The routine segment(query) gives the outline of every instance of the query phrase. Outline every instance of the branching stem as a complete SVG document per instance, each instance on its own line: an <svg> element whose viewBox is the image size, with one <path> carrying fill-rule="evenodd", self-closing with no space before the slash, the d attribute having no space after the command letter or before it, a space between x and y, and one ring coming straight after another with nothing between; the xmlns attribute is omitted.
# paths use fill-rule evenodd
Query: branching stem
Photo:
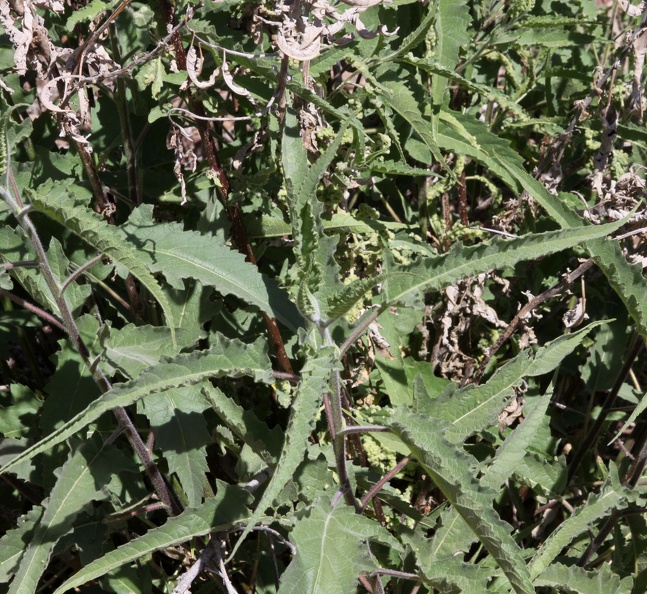
<svg viewBox="0 0 647 594"><path fill-rule="evenodd" d="M108 379L97 365L93 368L89 350L85 344L60 286L49 264L46 253L37 231L26 210L3 189L0 189L1 194L15 215L22 214L18 217L19 222L29 237L38 260L40 270L54 298L62 319L62 325L103 394L108 392L112 387ZM127 436L131 444L140 458L160 500L164 503L172 514L177 514L180 510L173 498L159 470L156 466L137 430L124 408L118 407L114 412L118 419L123 425Z"/></svg>

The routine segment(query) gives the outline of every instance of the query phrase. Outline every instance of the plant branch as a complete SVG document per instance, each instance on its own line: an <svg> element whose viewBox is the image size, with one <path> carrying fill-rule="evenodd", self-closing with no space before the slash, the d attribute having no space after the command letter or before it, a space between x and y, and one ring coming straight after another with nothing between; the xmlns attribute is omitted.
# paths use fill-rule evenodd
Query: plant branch
<svg viewBox="0 0 647 594"><path fill-rule="evenodd" d="M381 489L387 483L405 467L410 460L410 456L406 456L392 469L377 482L361 500L361 508L364 509Z"/></svg>
<svg viewBox="0 0 647 594"><path fill-rule="evenodd" d="M64 332L66 332L66 327L56 318L44 310L17 296L3 289L0 289L0 296L5 297L20 306L34 313L50 324L58 328Z"/></svg>
<svg viewBox="0 0 647 594"><path fill-rule="evenodd" d="M561 281L549 289L534 297L524 306L519 311L508 325L505 330L493 345L489 348L487 353L474 376L474 383L479 383L491 359L501 347L512 335L521 321L529 315L545 301L558 295L577 279L594 265L594 261L590 258L573 271L565 275Z"/></svg>
<svg viewBox="0 0 647 594"><path fill-rule="evenodd" d="M108 379L98 367L93 367L90 360L90 353L81 336L71 311L49 264L47 256L37 231L26 209L21 207L4 189L0 189L1 194L25 231L30 239L38 260L40 270L54 298L60 313L65 330L90 372L93 378L103 393L108 392L112 387ZM168 508L171 514L177 514L180 510L173 498L159 470L154 463L136 428L123 407L114 409L114 413L123 425L128 439L142 462L147 473L160 499Z"/></svg>
<svg viewBox="0 0 647 594"><path fill-rule="evenodd" d="M362 426L357 425L353 426L348 426L337 432L337 435L346 435L366 433L373 432L388 432L391 430L387 427L383 426Z"/></svg>
<svg viewBox="0 0 647 594"><path fill-rule="evenodd" d="M101 261L104 256L103 254L99 254L81 266L69 275L67 279L63 283L60 289L62 295L72 282L73 282L82 274L97 263Z"/></svg>
<svg viewBox="0 0 647 594"><path fill-rule="evenodd" d="M349 336L340 347L340 357L344 355L347 351L354 343L379 316L386 310L386 306L382 306L370 311L370 313L360 319L353 328Z"/></svg>

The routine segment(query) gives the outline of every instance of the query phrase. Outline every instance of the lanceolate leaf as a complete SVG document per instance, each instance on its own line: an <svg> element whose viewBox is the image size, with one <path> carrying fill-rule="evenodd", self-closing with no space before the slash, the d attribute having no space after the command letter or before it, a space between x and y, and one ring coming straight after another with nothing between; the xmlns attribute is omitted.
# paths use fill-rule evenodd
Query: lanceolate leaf
<svg viewBox="0 0 647 594"><path fill-rule="evenodd" d="M471 36L468 30L471 19L469 8L465 0L436 0L436 17L435 22L436 40L435 55L440 64L448 69L454 69L458 61L460 49L468 45ZM447 79L437 74L432 77L431 86L431 98L435 107L439 107L443 102L443 95L447 83Z"/></svg>
<svg viewBox="0 0 647 594"><path fill-rule="evenodd" d="M426 6L427 10L427 13L422 21L414 31L402 40L398 39L396 44L397 48L396 51L382 58L383 61L389 61L413 49L421 43L425 38L429 29L436 18L435 3L430 3Z"/></svg>
<svg viewBox="0 0 647 594"><path fill-rule="evenodd" d="M495 269L513 265L521 261L540 257L563 250L583 242L605 236L621 226L623 221L603 225L582 227L567 231L558 231L528 235L511 240L494 238L486 243L467 247L457 244L449 253L436 257L421 258L410 265L402 266L387 266L384 274L355 282L330 299L329 315L333 317L341 316L351 309L367 292L380 283L384 283L383 300L383 307L396 304L411 294L418 291L426 292L437 291L461 279Z"/></svg>
<svg viewBox="0 0 647 594"><path fill-rule="evenodd" d="M543 542L527 567L533 579L540 577L565 547L576 537L583 532L590 529L591 525L603 518L612 510L618 511L626 507L631 500L635 499L637 493L633 492L620 484L617 474L617 469L612 465L609 474L609 478L599 493L590 495L586 502L575 510L572 516L562 522L554 532Z"/></svg>
<svg viewBox="0 0 647 594"><path fill-rule="evenodd" d="M100 252L107 255L126 269L144 285L162 307L172 334L172 341L175 342L175 324L168 299L155 279L140 259L137 246L127 242L114 226L110 225L90 209L77 203L69 191L70 184L47 184L30 195L31 204L36 208L77 235Z"/></svg>
<svg viewBox="0 0 647 594"><path fill-rule="evenodd" d="M476 144L463 136L460 131L441 122L438 142L441 147L473 158L487 167L515 191L526 190L563 229L574 229L583 225L583 221L558 198L550 193L543 185L524 170L521 158L509 145L506 141L489 132L484 125L453 111L453 118L459 120L464 128L477 140ZM617 244L599 240L586 242L587 249L620 297L638 326L641 334L647 337L647 280L642 276L640 266L630 265Z"/></svg>
<svg viewBox="0 0 647 594"><path fill-rule="evenodd" d="M450 80L458 82L463 87L469 90L482 95L490 101L498 103L503 108L512 112L518 121L526 121L530 117L526 111L512 98L506 95L498 89L473 81L462 76L453 68L447 67L438 62L426 59L419 59L409 55L403 58L403 61L435 75L440 75Z"/></svg>
<svg viewBox="0 0 647 594"><path fill-rule="evenodd" d="M44 511L44 508L40 506L35 506L26 514L18 519L18 523L15 529L7 531L0 539L0 583L7 583L15 573L21 558L25 550L25 544L31 541L36 525L37 527Z"/></svg>
<svg viewBox="0 0 647 594"><path fill-rule="evenodd" d="M162 272L170 285L177 289L184 289L182 279L193 278L205 286L212 286L222 295L233 295L278 319L293 331L300 325L300 316L296 308L275 280L261 274L255 266L246 261L243 254L226 246L217 236L203 235L196 231L185 231L179 223L157 223L152 220L153 209L152 205L142 205L132 213L127 223L119 228L125 240L137 248L138 257L153 272Z"/></svg>
<svg viewBox="0 0 647 594"><path fill-rule="evenodd" d="M356 514L354 509L344 505L343 501L333 505L327 498L322 497L315 501L308 516L298 521L290 535L290 540L296 547L296 555L281 578L279 594L318 594L322 593L351 594L357 591L357 581L360 574L368 573L377 569L376 563L370 554L368 540L379 540L394 550L401 550L401 545L382 526L366 517Z"/></svg>
<svg viewBox="0 0 647 594"><path fill-rule="evenodd" d="M391 428L407 445L440 490L455 508L504 572L517 594L534 594L534 589L530 581L530 576L518 546L510 535L511 527L501 520L492 506L492 500L497 496L495 491L481 487L475 477L470 459L460 445L453 445L442 436L450 426L437 419L418 413L413 413L401 406L392 416Z"/></svg>
<svg viewBox="0 0 647 594"><path fill-rule="evenodd" d="M164 525L151 530L139 538L135 539L87 565L57 589L53 594L63 594L85 583L152 552L181 544L194 537L207 535L212 532L224 531L233 527L250 515L245 505L251 497L248 493L241 489L217 480L217 495L196 508L189 508L179 515L168 519Z"/></svg>
<svg viewBox="0 0 647 594"><path fill-rule="evenodd" d="M266 346L261 339L251 345L219 336L213 346L208 350L178 356L163 362L144 373L136 380L116 385L99 399L94 401L84 410L58 429L30 448L24 451L1 469L0 473L7 471L22 461L27 460L40 453L67 439L81 429L100 417L103 413L120 406L125 407L148 395L166 390L195 384L207 378L224 376L237 377L245 375L253 376L257 381L272 382L271 365L266 353Z"/></svg>
<svg viewBox="0 0 647 594"><path fill-rule="evenodd" d="M105 340L104 370L118 369L128 377L134 379L143 371L156 365L163 356L172 356L177 354L181 347L185 347L192 343L194 339L189 331L181 328L176 331L177 347L173 346L170 339L170 329L166 327L152 326L148 325L142 326L129 324L119 329L110 329L110 336Z"/></svg>
<svg viewBox="0 0 647 594"><path fill-rule="evenodd" d="M497 370L487 383L481 386L471 385L456 391L446 398L440 397L434 400L430 400L428 414L446 421L452 425L445 434L446 438L455 443L462 441L474 432L487 428L496 422L497 417L508 401L514 394L514 389L524 378L542 375L551 371L559 365L563 359L575 349L592 329L601 323L594 323L574 333L565 335L542 347L534 354L529 350L522 353Z"/></svg>
<svg viewBox="0 0 647 594"><path fill-rule="evenodd" d="M443 165L444 160L439 150L437 136L434 132L430 123L421 112L418 103L410 89L403 86L397 81L390 81L383 84L384 93L381 96L382 101L408 122L423 141L437 162Z"/></svg>
<svg viewBox="0 0 647 594"><path fill-rule="evenodd" d="M405 230L414 230L411 226L405 224L361 218L346 212L340 212L331 214L323 214L321 220L324 231L331 233L337 232L346 233L366 233ZM292 234L292 225L276 217L263 216L249 221L248 230L251 238L260 238L279 237ZM429 175L428 170L417 170L419 175ZM372 163L371 168L380 172L379 167ZM403 170L400 174L411 174Z"/></svg>
<svg viewBox="0 0 647 594"><path fill-rule="evenodd" d="M497 490L506 480L511 477L517 467L524 458L541 424L550 403L550 394L544 394L530 409L527 402L524 406L524 420L514 430L497 450L495 457L481 479L481 484Z"/></svg>
<svg viewBox="0 0 647 594"><path fill-rule="evenodd" d="M285 441L275 471L254 512L246 528L231 554L232 557L244 539L252 529L255 523L259 521L267 508L272 506L274 500L293 477L294 473L303 459L309 437L314 427L331 372L341 366L336 357L336 350L332 347L323 347L316 358L308 358L301 372L301 381L291 407L291 415L285 435Z"/></svg>
<svg viewBox="0 0 647 594"><path fill-rule="evenodd" d="M91 441L85 443L76 453L71 456L59 472L57 481L51 492L42 517L37 525L21 559L20 564L9 589L9 594L33 594L36 590L40 579L47 566L52 551L57 541L71 529L77 516L89 502L106 498L108 494L101 489L109 480L111 472L115 471L115 458L119 459L119 452L113 447L110 452L103 450L100 437L96 435Z"/></svg>
<svg viewBox="0 0 647 594"><path fill-rule="evenodd" d="M421 259L408 266L391 267L384 276L384 304L395 304L413 291L427 291L438 290L458 280L490 270L513 265L524 260L534 259L569 248L579 243L604 236L619 228L625 221L619 221L609 224L529 235L510 240L494 239L479 245L467 247L458 245L447 254L436 258L427 258Z"/></svg>
<svg viewBox="0 0 647 594"><path fill-rule="evenodd" d="M629 576L621 580L619 576L613 572L609 564L603 564L594 571L587 571L581 567L565 565L561 563L553 563L533 582L538 587L548 587L575 594L631 594L633 581Z"/></svg>

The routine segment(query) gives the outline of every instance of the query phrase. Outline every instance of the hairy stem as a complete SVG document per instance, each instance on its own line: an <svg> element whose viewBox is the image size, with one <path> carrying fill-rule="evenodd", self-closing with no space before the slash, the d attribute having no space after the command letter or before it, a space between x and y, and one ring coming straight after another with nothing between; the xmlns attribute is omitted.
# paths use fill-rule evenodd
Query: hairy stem
<svg viewBox="0 0 647 594"><path fill-rule="evenodd" d="M36 229L28 213L28 208L22 207L3 188L0 192L30 239L33 248L36 253L40 270L54 298L60 313L65 330L90 372L93 378L103 393L108 392L112 387L108 379L97 366L93 366L90 360L90 353L81 336L65 297L48 262L46 253ZM159 498L173 514L179 513L180 509L171 494L159 470L154 463L134 425L123 408L119 407L114 411L119 421L123 424L127 437L142 462Z"/></svg>

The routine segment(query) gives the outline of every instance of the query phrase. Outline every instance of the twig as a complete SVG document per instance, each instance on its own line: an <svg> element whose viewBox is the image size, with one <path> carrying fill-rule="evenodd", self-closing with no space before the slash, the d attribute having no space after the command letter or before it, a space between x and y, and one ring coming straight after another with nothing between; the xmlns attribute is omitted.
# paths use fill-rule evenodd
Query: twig
<svg viewBox="0 0 647 594"><path fill-rule="evenodd" d="M34 313L50 324L57 327L64 332L67 332L65 326L57 319L46 311L11 293L3 289L0 289L0 295L7 298L22 307Z"/></svg>
<svg viewBox="0 0 647 594"><path fill-rule="evenodd" d="M590 258L572 272L565 275L563 280L539 295L534 297L524 306L520 310L515 316L495 343L491 346L474 376L474 383L478 384L489 362L504 343L511 337L519 323L535 309L545 301L560 294L562 291L594 265L594 261Z"/></svg>
<svg viewBox="0 0 647 594"><path fill-rule="evenodd" d="M207 546L203 550L199 558L179 579L176 586L172 592L172 594L183 594L190 588L192 583L207 567L211 563L215 556L215 549L220 549L220 540L214 536Z"/></svg>
<svg viewBox="0 0 647 594"><path fill-rule="evenodd" d="M388 432L391 430L387 427L383 426L362 426L357 425L353 426L348 426L337 432L337 435L347 435L363 433L376 432Z"/></svg>
<svg viewBox="0 0 647 594"><path fill-rule="evenodd" d="M28 260L26 261L21 261L1 263L0 265L0 269L10 270L21 267L25 267L27 268L34 267L38 267L38 261L34 260Z"/></svg>
<svg viewBox="0 0 647 594"><path fill-rule="evenodd" d="M391 470L371 488L361 501L361 508L364 509L381 489L387 483L407 465L410 460L410 456L406 456Z"/></svg>
<svg viewBox="0 0 647 594"><path fill-rule="evenodd" d="M373 574L386 575L403 579L421 581L420 576L416 574L383 568L379 568L373 572Z"/></svg>
<svg viewBox="0 0 647 594"><path fill-rule="evenodd" d="M352 486L348 472L346 454L346 443L345 436L340 432L345 428L344 424L342 400L342 387L340 373L337 369L331 373L331 389L329 395L329 407L326 405L326 411L333 441L333 447L335 454L336 466L341 488L346 503L354 508L360 514L362 509L353 492ZM319 328L326 346L333 346L334 344L329 328Z"/></svg>
<svg viewBox="0 0 647 594"><path fill-rule="evenodd" d="M251 531L262 532L266 532L270 534L274 537L278 539L283 545L290 549L292 555L295 555L297 551L296 547L277 531L267 526L262 525L258 525L251 528ZM243 531L245 527L239 527L225 531L227 534L231 534L237 532Z"/></svg>
<svg viewBox="0 0 647 594"><path fill-rule="evenodd" d="M217 572L221 578L226 589L228 594L238 594L236 590L230 580L227 571L224 560L222 554L220 544L220 538L214 538L218 545L214 547L215 558L219 567Z"/></svg>
<svg viewBox="0 0 647 594"><path fill-rule="evenodd" d="M78 268L78 269L71 273L61 286L61 294L65 292L69 285L77 278L87 270L93 266L100 261L101 261L104 256L103 254L99 254Z"/></svg>

